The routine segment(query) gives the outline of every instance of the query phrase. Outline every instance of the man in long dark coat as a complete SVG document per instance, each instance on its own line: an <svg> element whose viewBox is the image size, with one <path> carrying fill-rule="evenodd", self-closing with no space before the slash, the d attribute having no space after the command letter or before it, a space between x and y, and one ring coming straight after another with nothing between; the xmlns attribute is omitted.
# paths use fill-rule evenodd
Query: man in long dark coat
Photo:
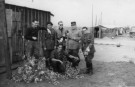
<svg viewBox="0 0 135 87"><path fill-rule="evenodd" d="M47 22L47 28L45 33L43 37L43 42L44 52L46 60L46 65L49 69L50 65L50 60L51 52L56 48L57 42L56 31L52 28L53 24L51 22Z"/></svg>

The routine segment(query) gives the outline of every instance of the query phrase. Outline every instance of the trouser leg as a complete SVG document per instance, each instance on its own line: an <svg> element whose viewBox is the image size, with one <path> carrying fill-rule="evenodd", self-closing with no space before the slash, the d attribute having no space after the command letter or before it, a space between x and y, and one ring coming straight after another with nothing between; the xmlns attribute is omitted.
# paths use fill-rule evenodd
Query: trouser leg
<svg viewBox="0 0 135 87"><path fill-rule="evenodd" d="M26 45L26 55L28 60L32 55L33 57L33 52L34 54L33 50L34 52L33 41L27 41L25 45Z"/></svg>
<svg viewBox="0 0 135 87"><path fill-rule="evenodd" d="M40 46L38 42L34 42L33 45L34 50L33 48L34 52L33 50L34 53L33 54L36 59L40 59L38 58L41 57L40 52Z"/></svg>
<svg viewBox="0 0 135 87"><path fill-rule="evenodd" d="M56 61L52 61L52 67L54 72L57 72L63 74L65 73L65 65L60 63L61 62Z"/></svg>
<svg viewBox="0 0 135 87"><path fill-rule="evenodd" d="M56 61L52 61L52 67L54 72L57 72L58 70L58 65Z"/></svg>
<svg viewBox="0 0 135 87"><path fill-rule="evenodd" d="M64 74L66 69L65 70L65 65L60 63L58 65L58 72L62 74Z"/></svg>
<svg viewBox="0 0 135 87"><path fill-rule="evenodd" d="M66 47L67 46L63 46L63 50L65 51Z"/></svg>
<svg viewBox="0 0 135 87"><path fill-rule="evenodd" d="M78 59L70 58L69 56L68 60L72 63L72 67L76 68L78 65L80 61L80 59L78 55L78 49L71 49L73 50L69 50L69 55L71 55L79 58Z"/></svg>
<svg viewBox="0 0 135 87"><path fill-rule="evenodd" d="M46 50L45 53L46 63L46 67L50 69L52 64L51 63L51 58L50 58L52 50Z"/></svg>
<svg viewBox="0 0 135 87"><path fill-rule="evenodd" d="M94 56L94 54L90 54L86 57L85 62L86 60L86 73L93 73L93 67L92 60Z"/></svg>
<svg viewBox="0 0 135 87"><path fill-rule="evenodd" d="M93 72L93 66L92 62L86 62L86 68L87 68L86 72L88 73Z"/></svg>

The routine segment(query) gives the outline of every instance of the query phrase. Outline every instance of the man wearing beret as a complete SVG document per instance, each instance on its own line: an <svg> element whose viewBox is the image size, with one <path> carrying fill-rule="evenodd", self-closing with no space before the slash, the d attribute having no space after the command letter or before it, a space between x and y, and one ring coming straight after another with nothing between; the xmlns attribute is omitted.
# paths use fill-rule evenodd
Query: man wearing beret
<svg viewBox="0 0 135 87"><path fill-rule="evenodd" d="M93 37L91 32L90 34L90 29L89 31L87 27L83 27L82 30L81 44L81 47L85 57L86 65L86 70L87 68L86 73L89 74L93 74L93 69L92 60L94 56L95 51L94 42L94 37Z"/></svg>
<svg viewBox="0 0 135 87"><path fill-rule="evenodd" d="M47 22L47 28L45 33L43 37L44 37L44 41L43 39L44 43L43 41L44 52L46 60L46 65L49 69L50 67L50 59L51 53L56 47L57 41L56 37L57 39L56 35L56 31L52 28L53 24L51 22Z"/></svg>
<svg viewBox="0 0 135 87"><path fill-rule="evenodd" d="M76 68L77 65L78 67L78 65L80 61L80 59L78 53L80 48L80 44L79 41L80 43L81 34L79 30L77 29L76 22L71 22L71 29L69 31L67 35L67 47L69 56L68 60L69 58L71 62L72 60L72 66Z"/></svg>

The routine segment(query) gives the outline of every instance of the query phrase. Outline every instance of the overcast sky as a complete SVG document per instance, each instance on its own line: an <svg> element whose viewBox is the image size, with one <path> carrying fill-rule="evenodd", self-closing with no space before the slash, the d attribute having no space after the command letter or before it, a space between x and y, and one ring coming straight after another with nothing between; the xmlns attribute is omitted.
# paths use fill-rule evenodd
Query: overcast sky
<svg viewBox="0 0 135 87"><path fill-rule="evenodd" d="M130 25L130 26L135 25L135 0L33 0L33 3L32 0L6 0L6 2L14 3L28 6L37 8L42 9L49 11L51 11L54 15L54 17L52 17L52 21L54 25L57 25L57 22L61 20L63 21L65 26L70 26L70 22L72 21L76 21L78 26L88 26L88 27L92 26L92 3L93 5L93 25L95 25L97 18L97 24L121 26L125 26ZM101 23L101 19L102 17L102 22ZM102 16L101 15L102 12Z"/></svg>

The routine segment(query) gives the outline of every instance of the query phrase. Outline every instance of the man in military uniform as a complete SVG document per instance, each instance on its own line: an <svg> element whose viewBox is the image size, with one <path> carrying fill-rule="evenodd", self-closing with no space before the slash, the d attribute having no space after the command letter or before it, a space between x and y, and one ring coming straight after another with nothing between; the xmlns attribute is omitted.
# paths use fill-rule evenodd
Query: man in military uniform
<svg viewBox="0 0 135 87"><path fill-rule="evenodd" d="M85 57L86 65L86 69L87 67L86 73L91 74L93 74L93 69L92 60L94 56L95 51L94 42L94 38L92 34L91 32L90 34L90 29L89 31L87 27L83 27L82 30L81 44L81 47Z"/></svg>
<svg viewBox="0 0 135 87"><path fill-rule="evenodd" d="M52 28L53 24L51 22L47 22L47 28L45 33L43 37L45 39L43 41L44 53L46 60L46 65L49 69L50 65L50 59L51 53L56 47L57 41L56 37L57 39L56 34L56 33L54 29Z"/></svg>
<svg viewBox="0 0 135 87"><path fill-rule="evenodd" d="M38 45L41 45L37 42L39 42L39 31L41 30L45 30L45 28L39 27L39 22L36 20L35 19L32 23L32 27L27 28L25 34L24 38L27 40L26 45L26 54L27 58L31 58L29 57L33 56L37 58L40 56L41 56L39 52L40 50L40 46Z"/></svg>
<svg viewBox="0 0 135 87"><path fill-rule="evenodd" d="M72 66L74 67L78 66L78 65L80 61L79 55L78 54L80 47L79 48L80 45L79 40L80 42L81 34L77 28L76 23L77 22L71 22L71 30L69 30L69 33L67 35L67 51L68 49L69 58L68 59L72 62Z"/></svg>
<svg viewBox="0 0 135 87"><path fill-rule="evenodd" d="M62 43L64 52L66 48L66 42L67 30L65 30L63 26L63 22L61 21L60 21L58 23L59 26L57 30L56 28L57 35L57 39L58 43Z"/></svg>

